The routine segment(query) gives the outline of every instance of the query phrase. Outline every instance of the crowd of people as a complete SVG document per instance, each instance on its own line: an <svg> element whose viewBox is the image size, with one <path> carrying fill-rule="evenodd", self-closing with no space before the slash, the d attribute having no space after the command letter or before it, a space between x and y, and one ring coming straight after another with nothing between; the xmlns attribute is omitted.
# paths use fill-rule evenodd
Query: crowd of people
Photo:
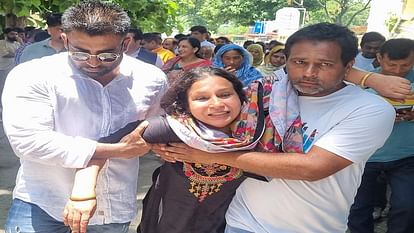
<svg viewBox="0 0 414 233"><path fill-rule="evenodd" d="M0 43L0 81L2 93L2 123L9 142L21 162L5 227L6 233L29 232L100 232L128 232L129 224L137 214L136 196L139 158L152 150L164 163L154 171L152 185L143 201L142 218L136 232L147 233L212 233L345 232L348 228L351 233L374 232L375 209L383 210L388 206L388 233L414 233L414 113L413 109L414 71L414 41L406 38L388 39L376 32L365 33L359 45L356 35L346 27L328 23L309 25L292 34L285 43L274 41L267 43L247 41L242 45L233 44L227 37L211 38L206 27L198 25L190 28L189 33L165 38L158 32L144 32L132 26L127 13L116 4L97 0L87 0L71 6L62 13L47 15L47 30L7 28Z"/></svg>

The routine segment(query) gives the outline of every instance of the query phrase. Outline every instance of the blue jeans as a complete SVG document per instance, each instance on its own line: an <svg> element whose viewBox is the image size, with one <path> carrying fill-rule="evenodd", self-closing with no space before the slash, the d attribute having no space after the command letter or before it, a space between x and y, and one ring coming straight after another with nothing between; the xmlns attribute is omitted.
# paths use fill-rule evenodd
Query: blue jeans
<svg viewBox="0 0 414 233"><path fill-rule="evenodd" d="M5 233L27 233L31 232L40 233L70 233L71 231L69 227L64 225L62 222L56 220L50 216L38 206L18 199L14 199L11 206L6 223L5 228ZM87 231L89 233L128 233L129 222L127 223L116 223L101 225L89 225Z"/></svg>
<svg viewBox="0 0 414 233"><path fill-rule="evenodd" d="M355 198L354 203L351 207L348 219L348 228L353 233L374 233L374 223L372 214L375 204L375 189L377 178L382 172L385 173L391 189L390 204L391 208L388 214L387 228L390 233L414 233L414 157L410 157L404 159L387 162L369 162L366 164L360 187Z"/></svg>

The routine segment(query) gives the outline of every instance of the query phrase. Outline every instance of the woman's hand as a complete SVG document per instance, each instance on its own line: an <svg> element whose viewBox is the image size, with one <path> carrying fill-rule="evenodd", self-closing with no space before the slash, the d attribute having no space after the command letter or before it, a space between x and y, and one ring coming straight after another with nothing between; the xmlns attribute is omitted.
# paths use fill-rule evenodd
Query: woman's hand
<svg viewBox="0 0 414 233"><path fill-rule="evenodd" d="M97 202L96 198L91 200L79 201L75 201L69 200L66 205L64 211L64 224L70 227L73 233L87 233L87 226L94 213L96 209Z"/></svg>
<svg viewBox="0 0 414 233"><path fill-rule="evenodd" d="M224 67L223 69L228 72L231 73L235 74L236 73L236 69L231 67L232 66L226 66L228 67Z"/></svg>
<svg viewBox="0 0 414 233"><path fill-rule="evenodd" d="M172 143L167 145L163 144L154 144L151 150L158 154L165 160L169 162L177 162L175 161L186 162L197 163L210 164L214 163L213 157L217 154L213 153L210 153L195 149L183 143Z"/></svg>
<svg viewBox="0 0 414 233"><path fill-rule="evenodd" d="M408 98L414 99L414 95L411 91L411 83L408 79L396 76L384 75L375 73L370 77L366 80L366 86L370 87L374 89L381 95L389 98L395 101L399 101L400 102Z"/></svg>

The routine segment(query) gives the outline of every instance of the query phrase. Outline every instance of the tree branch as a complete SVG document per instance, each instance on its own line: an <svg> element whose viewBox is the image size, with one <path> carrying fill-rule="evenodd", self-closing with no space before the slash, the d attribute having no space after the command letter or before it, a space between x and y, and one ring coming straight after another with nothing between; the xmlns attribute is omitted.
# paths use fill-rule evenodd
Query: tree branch
<svg viewBox="0 0 414 233"><path fill-rule="evenodd" d="M371 0L368 0L364 6L364 7L357 11L351 16L346 25L347 26L349 26L353 20L356 16L357 15L362 12L366 10L370 4Z"/></svg>

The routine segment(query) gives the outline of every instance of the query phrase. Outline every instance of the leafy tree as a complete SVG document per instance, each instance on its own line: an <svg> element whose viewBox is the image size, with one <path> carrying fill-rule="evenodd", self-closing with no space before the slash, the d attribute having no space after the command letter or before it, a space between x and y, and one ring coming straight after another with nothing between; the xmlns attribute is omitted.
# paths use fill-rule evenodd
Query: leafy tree
<svg viewBox="0 0 414 233"><path fill-rule="evenodd" d="M371 0L361 1L363 0L313 0L313 10L308 11L309 23L313 23L325 21L328 22L335 23L346 26L366 25L366 20L368 17L368 12Z"/></svg>
<svg viewBox="0 0 414 233"><path fill-rule="evenodd" d="M121 5L128 13L134 26L140 26L145 31L150 31L171 32L173 28L181 25L177 23L178 4L172 0L156 0L152 1L142 0L113 0L110 2L115 2ZM75 3L79 2L79 0L67 0L63 1L59 0L33 0L29 1L25 0L1 0L0 5L0 22L2 28L7 27L32 25L40 22L33 16L38 15L42 16L49 12L62 12L67 8Z"/></svg>
<svg viewBox="0 0 414 233"><path fill-rule="evenodd" d="M194 25L206 25L210 31L216 32L220 25L225 24L229 24L243 26L247 26L252 24L257 20L273 20L275 17L275 11L287 5L286 0L263 0L259 1L247 0L193 0L191 4L187 4L180 6L186 10L188 16L186 21L187 27Z"/></svg>

